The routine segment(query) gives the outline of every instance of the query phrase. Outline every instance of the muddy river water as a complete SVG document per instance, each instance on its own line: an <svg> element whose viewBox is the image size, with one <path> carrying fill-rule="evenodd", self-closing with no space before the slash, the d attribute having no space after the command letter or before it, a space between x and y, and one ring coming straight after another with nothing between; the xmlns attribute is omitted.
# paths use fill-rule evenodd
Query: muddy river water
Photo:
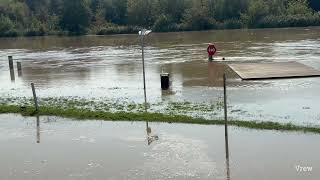
<svg viewBox="0 0 320 180"><path fill-rule="evenodd" d="M128 100L141 103L143 99L142 71L140 43L137 35L117 35L113 36L56 37L13 38L0 39L0 97L31 97L30 83L35 82L40 97L64 97L107 98L120 100ZM203 102L212 102L222 98L221 77L224 71L224 65L220 63L208 63L206 49L208 42L214 42L219 50L216 59L225 57L227 61L244 62L277 62L296 61L320 70L320 27L313 28L274 29L254 30L228 30L199 32L153 33L147 38L146 55L147 96L149 102L178 101ZM287 79L243 82L233 73L228 74L228 101L233 110L230 116L237 119L254 120L268 120L308 125L320 125L320 95L320 78ZM14 82L10 78L7 56L13 55L14 60L22 61L22 77L15 77ZM170 93L163 93L160 88L160 80L159 75L163 71L171 74L172 86Z"/></svg>
<svg viewBox="0 0 320 180"><path fill-rule="evenodd" d="M156 123L149 123L147 128L146 123L92 121L78 121L53 117L39 117L39 125L38 127L36 117L23 117L19 115L0 115L0 160L1 164L0 175L1 180L84 180L94 179L127 180L163 180L168 179L187 180L196 179L207 180L211 179L240 180L255 179L268 180L272 179L279 180L287 179L294 180L317 180L320 176L319 135L307 134L295 132L280 132L242 129L229 127L229 163L225 157L224 126L210 126Z"/></svg>

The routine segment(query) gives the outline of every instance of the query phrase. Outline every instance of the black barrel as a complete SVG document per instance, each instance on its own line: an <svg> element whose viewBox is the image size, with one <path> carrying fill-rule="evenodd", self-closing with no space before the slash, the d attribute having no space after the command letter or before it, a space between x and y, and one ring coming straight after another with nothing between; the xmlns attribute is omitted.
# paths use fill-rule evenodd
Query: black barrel
<svg viewBox="0 0 320 180"><path fill-rule="evenodd" d="M170 74L168 73L161 73L160 78L161 76L161 89L164 90L168 90L170 86Z"/></svg>

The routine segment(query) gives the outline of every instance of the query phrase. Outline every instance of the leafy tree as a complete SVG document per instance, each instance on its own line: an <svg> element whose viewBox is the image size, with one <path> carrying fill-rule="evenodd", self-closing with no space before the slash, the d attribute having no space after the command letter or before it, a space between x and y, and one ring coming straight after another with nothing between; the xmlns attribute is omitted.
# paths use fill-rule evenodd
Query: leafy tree
<svg viewBox="0 0 320 180"><path fill-rule="evenodd" d="M9 18L2 15L0 17L0 33L3 34L7 33L8 32L13 29L14 25L12 21Z"/></svg>
<svg viewBox="0 0 320 180"><path fill-rule="evenodd" d="M204 1L204 0L200 1L194 1L191 9L189 9L185 12L183 21L184 27L187 30L193 30L210 29L214 27L215 27L215 20L209 16L209 10L207 6L205 6Z"/></svg>
<svg viewBox="0 0 320 180"><path fill-rule="evenodd" d="M163 14L158 17L158 18L155 22L152 29L155 31L162 32L166 32L171 30L173 25L172 23L172 19L171 19L167 16Z"/></svg>
<svg viewBox="0 0 320 180"><path fill-rule="evenodd" d="M158 0L160 1L155 1L154 13L154 17L155 15L156 19L159 18L160 15L165 15L161 17L163 18L165 16L170 18L173 21L178 23L182 21L184 13L185 13L186 9L190 8L189 7L188 1L184 0Z"/></svg>
<svg viewBox="0 0 320 180"><path fill-rule="evenodd" d="M63 0L50 0L49 7L49 13L54 16L61 15L63 12Z"/></svg>
<svg viewBox="0 0 320 180"><path fill-rule="evenodd" d="M265 0L251 0L249 4L249 6L246 14L243 14L241 18L242 18L243 22L250 27L254 26L260 19L267 15L268 15L269 11L269 7Z"/></svg>
<svg viewBox="0 0 320 180"><path fill-rule="evenodd" d="M69 31L69 32L77 34L82 34L86 32L90 24L90 9L89 9L87 1L83 0L64 0L64 8L61 21L60 23L62 28Z"/></svg>
<svg viewBox="0 0 320 180"><path fill-rule="evenodd" d="M147 27L151 26L152 24L153 19L152 14L152 10L153 0L128 0L127 3L128 22L129 24L142 26Z"/></svg>
<svg viewBox="0 0 320 180"><path fill-rule="evenodd" d="M237 19L240 18L241 14L245 12L248 6L248 0L216 0L217 5L216 6L216 18L219 20L233 19Z"/></svg>
<svg viewBox="0 0 320 180"><path fill-rule="evenodd" d="M296 1L291 1L288 3L287 12L288 15L311 15L312 13L312 11L308 5L308 1L306 0L294 0Z"/></svg>
<svg viewBox="0 0 320 180"><path fill-rule="evenodd" d="M127 0L110 0L105 2L105 19L112 22L113 23L118 24L122 24L120 25L127 23Z"/></svg>
<svg viewBox="0 0 320 180"><path fill-rule="evenodd" d="M152 28L157 31L199 30L217 28L266 27L279 27L320 25L320 13L316 13L320 8L320 0L0 0L1 31L0 36L13 36L18 34L29 35L40 35L61 33L62 30L70 32L72 34L82 34L87 32L100 34L119 33L129 33L137 31L141 27Z"/></svg>

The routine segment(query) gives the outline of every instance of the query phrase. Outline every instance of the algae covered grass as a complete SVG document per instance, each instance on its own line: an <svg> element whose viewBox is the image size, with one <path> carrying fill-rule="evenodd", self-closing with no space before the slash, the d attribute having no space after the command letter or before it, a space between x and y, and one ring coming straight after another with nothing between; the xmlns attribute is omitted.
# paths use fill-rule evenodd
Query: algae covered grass
<svg viewBox="0 0 320 180"><path fill-rule="evenodd" d="M0 114L9 113L17 113L26 116L44 115L49 116L56 116L61 117L72 118L82 120L88 120L92 119L95 120L118 121L142 121L155 122L178 123L196 124L209 125L223 125L225 120L213 119L208 120L204 118L198 117L192 117L184 115L167 114L161 113L147 112L127 112L123 111L113 112L86 109L82 109L74 107L67 108L63 107L53 106L41 106L40 110L37 113L32 106L28 106L10 105L0 104ZM270 130L291 131L296 131L313 133L320 134L320 127L312 127L295 125L290 123L284 124L273 122L242 121L236 120L232 120L227 123L232 126L247 128L252 129Z"/></svg>

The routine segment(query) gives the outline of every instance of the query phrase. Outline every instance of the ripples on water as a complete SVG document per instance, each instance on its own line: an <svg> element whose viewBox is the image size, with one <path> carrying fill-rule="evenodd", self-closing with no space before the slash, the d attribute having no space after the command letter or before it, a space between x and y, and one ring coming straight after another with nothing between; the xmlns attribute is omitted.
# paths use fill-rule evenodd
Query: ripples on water
<svg viewBox="0 0 320 180"><path fill-rule="evenodd" d="M182 124L148 123L152 134L156 134L160 138L148 145L147 140L146 124L142 122L135 123L129 122L79 121L54 117L40 117L39 127L36 126L36 117L25 117L14 115L0 115L0 136L1 152L0 161L5 162L0 169L0 179L20 180L25 179L29 180L82 179L135 179L139 180L146 179L176 179L180 180L191 179L207 180L212 179L226 179L228 167L231 179L253 179L259 175L259 179L266 180L278 178L296 180L301 179L301 175L308 180L316 179L320 174L317 170L320 166L320 156L314 156L318 153L319 145L319 135L298 133L292 133L242 129L230 127L229 131L230 155L229 166L226 165L225 153L224 126L198 126ZM314 168L313 172L309 174L297 174L294 166L305 164ZM266 166L272 173L266 171Z"/></svg>
<svg viewBox="0 0 320 180"><path fill-rule="evenodd" d="M29 87L30 82L35 82L40 89L40 96L65 96L125 98L138 102L142 102L143 95L142 91L141 52L137 36L133 35L115 36L56 37L34 38L1 39L0 52L0 93L4 96L31 96ZM172 33L166 33L154 34L148 38L146 49L146 61L148 97L149 101L156 102L169 100L180 101L210 101L221 96L221 76L224 71L224 66L207 64L206 48L208 41L215 42L219 50L216 58L221 60L224 56L227 61L242 62L251 62L296 61L320 69L320 39L319 28L300 29L243 30ZM256 119L266 119L273 118L263 115L271 112L278 117L292 117L293 121L310 121L302 116L305 112L299 105L296 109L286 108L292 101L305 106L310 106L310 113L315 117L319 117L317 110L320 106L320 100L317 95L320 89L320 81L316 78L243 82L233 74L228 84L230 96L230 103L248 112L256 112L259 108L264 110L256 115ZM16 79L15 84L10 81L7 64L7 55L12 55L15 59L23 62L23 77ZM164 96L160 89L159 74L163 71L171 73L173 82L172 93ZM275 105L281 108L285 113L274 109ZM313 118L312 123L319 123L319 118ZM249 98L256 105L248 104ZM314 99L312 103L305 99L310 98ZM243 118L248 118L244 115L239 116Z"/></svg>

